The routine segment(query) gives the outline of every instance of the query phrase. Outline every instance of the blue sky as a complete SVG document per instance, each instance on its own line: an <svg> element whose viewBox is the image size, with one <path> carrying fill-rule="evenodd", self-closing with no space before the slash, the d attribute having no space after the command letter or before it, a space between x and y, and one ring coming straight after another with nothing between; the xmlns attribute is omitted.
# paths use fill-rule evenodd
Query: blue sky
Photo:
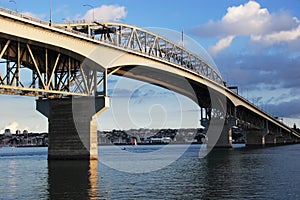
<svg viewBox="0 0 300 200"><path fill-rule="evenodd" d="M88 4L94 7L95 19L100 20L113 20L135 25L141 27L160 27L180 32L183 28L186 35L194 39L206 49L213 59L228 85L239 85L239 93L275 116L284 117L290 124L300 118L300 15L300 0L259 0L255 1L241 0L189 0L185 1L173 0L154 0L150 1L134 0L52 0L52 22L58 23L85 18L91 21L92 17L92 8L83 4ZM122 99L119 94L133 88L143 93L136 102L130 101L134 113L133 118L140 122L132 123L137 127L161 126L159 123L155 125L154 121L164 122L163 126L170 127L178 125L178 121L186 126L192 126L197 120L190 124L181 121L181 117L174 119L174 115L183 114L175 109L170 109L165 102L173 102L173 108L177 105L184 105L184 111L189 119L193 118L198 119L197 106L184 97L177 95L165 90L136 82L131 82L124 88L115 89L115 101ZM8 127L22 129L27 128L33 131L47 131L47 120L35 111L35 104L33 98L1 96L0 101L3 114L0 118L0 130ZM0 0L0 6L38 17L48 21L50 10L50 1L31 0ZM128 125L118 125L113 118L115 111L111 109L103 114L99 120L99 129L124 128ZM148 108L147 113L139 112L145 104ZM160 97L161 101L155 102L150 96ZM117 78L111 78L110 82L115 83ZM157 115L164 119L157 120ZM20 106L20 100L25 104ZM25 112L19 112L20 108ZM111 87L116 87L113 83Z"/></svg>

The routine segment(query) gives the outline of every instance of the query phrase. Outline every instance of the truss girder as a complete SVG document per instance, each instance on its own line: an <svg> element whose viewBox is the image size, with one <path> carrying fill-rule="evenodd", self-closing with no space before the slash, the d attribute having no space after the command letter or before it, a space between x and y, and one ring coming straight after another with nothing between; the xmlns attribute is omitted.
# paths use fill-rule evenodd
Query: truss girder
<svg viewBox="0 0 300 200"><path fill-rule="evenodd" d="M49 98L60 97L71 95L76 96L89 96L96 95L99 85L98 85L103 77L103 72L99 71L100 68L88 66L88 65L84 58L77 56L72 57L55 50L44 47L37 46L32 44L8 39L0 38L0 93L5 94L9 94L31 96L45 97Z"/></svg>
<svg viewBox="0 0 300 200"><path fill-rule="evenodd" d="M74 23L55 25L53 25L59 28L63 28L67 31L82 30L80 34L84 33L87 37L102 41L102 42L117 46L118 48L122 48L126 50L130 50L151 56L180 66L188 70L192 71L209 79L219 84L223 85L224 83L220 74L202 58L194 53L190 52L181 45L171 41L165 38L146 30L137 27L119 23L102 23L94 22L92 23L86 23L80 24Z"/></svg>

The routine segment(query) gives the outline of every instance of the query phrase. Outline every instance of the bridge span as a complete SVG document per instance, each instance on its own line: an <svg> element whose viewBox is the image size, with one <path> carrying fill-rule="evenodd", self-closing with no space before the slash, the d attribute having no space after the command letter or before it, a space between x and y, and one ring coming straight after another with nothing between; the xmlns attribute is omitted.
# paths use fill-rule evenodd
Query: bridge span
<svg viewBox="0 0 300 200"><path fill-rule="evenodd" d="M12 11L0 7L0 94L32 96L37 97L37 109L49 119L49 144L48 159L98 159L96 117L109 107L109 97L107 91L107 77L113 74L152 83L187 96L197 103L201 109L201 122L208 136L208 146L217 147L232 147L232 135L239 131L246 133L246 145L283 144L300 142L300 134L234 92L227 87L218 71L198 55L171 41L159 35L137 27L121 23L101 22L81 22L61 24L53 24Z"/></svg>

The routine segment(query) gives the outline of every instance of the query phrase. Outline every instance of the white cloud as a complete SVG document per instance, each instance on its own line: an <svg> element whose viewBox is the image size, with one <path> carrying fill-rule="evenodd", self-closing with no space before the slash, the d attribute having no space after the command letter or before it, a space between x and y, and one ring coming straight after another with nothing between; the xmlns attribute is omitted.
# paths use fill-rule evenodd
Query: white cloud
<svg viewBox="0 0 300 200"><path fill-rule="evenodd" d="M227 10L227 14L222 18L221 22L223 26L228 28L232 30L236 34L246 34L256 32L263 32L265 28L265 26L270 20L271 22L271 16L268 11L267 9L259 7L261 5L254 1L250 1L244 5L229 7Z"/></svg>
<svg viewBox="0 0 300 200"><path fill-rule="evenodd" d="M217 44L211 47L210 46L209 52L212 54L216 54L220 51L226 48L231 45L232 42L234 38L234 36L229 36L224 38L223 38L217 42Z"/></svg>
<svg viewBox="0 0 300 200"><path fill-rule="evenodd" d="M254 1L250 1L242 5L229 7L226 14L218 21L211 21L194 29L193 33L194 33L201 37L218 37L222 38L212 49L213 53L215 51L217 52L221 50L230 45L232 40L232 36L238 37L239 36L249 36L251 39L251 41L259 42L263 42L264 44L271 45L280 42L289 42L298 38L299 38L300 32L300 22L297 18L292 16L287 12L281 10L280 12L270 13L267 8L262 8L258 2Z"/></svg>
<svg viewBox="0 0 300 200"><path fill-rule="evenodd" d="M0 131L0 134L4 133L5 129L10 129L11 133L15 133L16 129L17 131L18 129L19 124L17 122L13 122L11 123L4 128Z"/></svg>
<svg viewBox="0 0 300 200"><path fill-rule="evenodd" d="M251 37L252 41L258 42L262 42L268 45L271 45L276 44L282 42L287 42L295 40L299 38L300 38L300 24L297 28L286 31L275 32L270 34L264 35L259 35L253 36Z"/></svg>
<svg viewBox="0 0 300 200"><path fill-rule="evenodd" d="M101 5L103 6L92 9L88 10L86 14L84 15L83 19L90 21L94 20L103 21L118 21L125 18L127 14L127 12L124 6L112 5Z"/></svg>

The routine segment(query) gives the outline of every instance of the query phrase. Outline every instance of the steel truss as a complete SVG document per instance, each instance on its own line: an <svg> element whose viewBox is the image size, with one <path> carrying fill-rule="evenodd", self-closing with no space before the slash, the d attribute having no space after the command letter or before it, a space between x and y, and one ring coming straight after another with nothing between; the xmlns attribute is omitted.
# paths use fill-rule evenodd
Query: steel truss
<svg viewBox="0 0 300 200"><path fill-rule="evenodd" d="M1 38L0 41L0 93L5 94L45 97L50 98L60 97L72 95L73 96L85 96L98 95L102 92L98 92L97 89L102 82L104 74L99 67L87 59L85 59L78 55L72 56L65 54L58 49L43 47L24 42Z"/></svg>
<svg viewBox="0 0 300 200"><path fill-rule="evenodd" d="M91 38L116 46L123 49L140 53L166 61L180 66L204 76L213 81L223 85L224 83L221 76L217 71L198 55L189 51L179 44L177 44L165 38L158 35L137 27L118 23L97 23L99 22L87 23L82 22L80 23L57 24L52 26L59 28Z"/></svg>

